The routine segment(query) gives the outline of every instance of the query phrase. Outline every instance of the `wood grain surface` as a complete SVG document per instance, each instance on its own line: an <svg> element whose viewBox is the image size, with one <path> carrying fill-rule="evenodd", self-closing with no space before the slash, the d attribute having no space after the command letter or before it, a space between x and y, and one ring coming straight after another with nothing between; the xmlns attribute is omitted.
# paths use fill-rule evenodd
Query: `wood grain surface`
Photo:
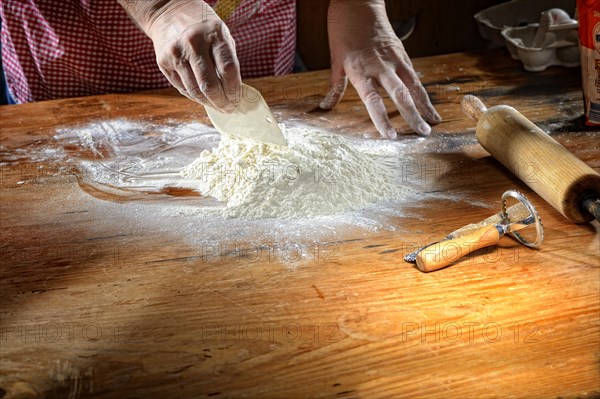
<svg viewBox="0 0 600 399"><path fill-rule="evenodd" d="M329 232L326 226L311 226L325 231L316 241L309 231L295 239L313 249L298 263L276 251L276 242L224 240L218 252L207 254L164 226L175 222L159 215L124 216L117 210L137 202L122 203L82 190L67 159L51 161L38 155L61 147L55 138L57 129L122 118L161 123L209 122L202 108L171 90L97 96L0 107L1 137L0 398L288 397L381 398L419 397L442 398L512 397L517 398L587 398L600 396L600 251L598 222L577 226L564 218L475 143L473 122L463 115L459 104L463 94L476 94L489 106L509 103L597 171L600 167L600 132L583 127L579 69L551 68L542 73L528 73L503 50L478 54L462 53L413 60L443 120L428 139L414 136L387 99L389 114L406 146L406 162L401 165L409 183L424 193L422 200L408 205L385 222L394 228L366 230L359 226ZM479 221L498 212L501 194L510 187L522 191L536 205L545 225L545 240L540 251L529 250L506 236L495 246L472 253L452 266L426 275L401 258L419 246L434 242L461 226ZM326 90L328 73L323 71L249 81L262 91L279 121L312 125L344 135L377 139L377 134L355 92L351 88L340 105L328 113L317 110L317 103ZM86 157L84 147L63 147L71 157ZM198 238L211 233L202 225L196 227ZM266 248L269 256L248 256L260 252Z"/></svg>

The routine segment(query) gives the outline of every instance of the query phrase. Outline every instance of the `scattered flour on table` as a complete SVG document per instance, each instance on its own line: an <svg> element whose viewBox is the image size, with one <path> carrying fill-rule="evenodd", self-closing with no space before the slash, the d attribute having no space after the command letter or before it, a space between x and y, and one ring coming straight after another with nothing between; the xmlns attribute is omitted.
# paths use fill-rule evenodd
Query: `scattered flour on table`
<svg viewBox="0 0 600 399"><path fill-rule="evenodd" d="M400 183L400 159L397 150L391 147L363 147L354 144L340 136L304 127L287 127L280 125L289 144L286 148L245 139L223 136L218 147L210 151L204 150L197 159L180 172L187 179L192 180L201 194L210 196L226 203L223 216L259 219L264 218L294 218L336 214L362 208L370 204L403 199L412 192Z"/></svg>
<svg viewBox="0 0 600 399"><path fill-rule="evenodd" d="M415 233L414 219L425 218L419 208L438 206L466 202L474 207L496 208L481 202L473 190L448 182L446 172L455 169L456 163L445 164L439 156L479 146L473 133L428 136L407 136L395 141L363 139L322 133L329 130L353 133L353 127L344 125L311 127L302 120L287 119L286 134L295 157L308 157L312 166L326 164L318 176L328 177L334 161L344 158L339 175L354 176L354 180L333 181L345 196L343 206L358 209L329 214L318 208L321 215L292 218L223 218L229 214L226 203L204 195L198 196L193 191L201 191L202 180L183 177L180 170L198 167L199 154L218 154L221 135L210 126L197 122L183 123L177 119L157 122L123 119L111 119L57 128L52 153L35 153L35 159L60 160L66 167L64 172L50 168L58 180L70 179L71 183L49 185L57 193L41 200L40 216L55 215L57 221L72 218L85 220L84 233L93 238L118 233L125 236L159 240L166 245L182 245L181 249L190 260L183 268L189 273L195 269L193 258L208 262L233 260L241 265L280 260L291 268L306 262L328 262L337 256L332 250L340 241L368 239L383 234ZM365 189L375 184L370 180L364 184L368 169L381 184L372 190L386 193L391 200L385 201L385 194L372 195ZM35 173L32 178L24 175L23 190L45 176ZM316 200L321 206L326 195L336 195L321 181L323 193ZM12 163L32 156L32 149L26 148ZM271 164L280 165L290 154L271 159ZM256 201L257 192L247 193L249 202ZM252 153L258 149L247 142L245 148ZM306 190L299 182L292 181L289 185ZM286 175L292 180L295 170L290 167ZM253 189L267 182L255 182L249 187ZM222 146L243 145L223 141ZM0 164L5 153L0 146ZM444 184L442 191L437 183L442 180ZM272 189L280 195L282 187ZM284 151L272 148L267 153ZM378 169L373 173L373 161ZM357 156L362 162L352 161ZM358 180L364 183L357 188ZM314 181L314 173L308 176Z"/></svg>

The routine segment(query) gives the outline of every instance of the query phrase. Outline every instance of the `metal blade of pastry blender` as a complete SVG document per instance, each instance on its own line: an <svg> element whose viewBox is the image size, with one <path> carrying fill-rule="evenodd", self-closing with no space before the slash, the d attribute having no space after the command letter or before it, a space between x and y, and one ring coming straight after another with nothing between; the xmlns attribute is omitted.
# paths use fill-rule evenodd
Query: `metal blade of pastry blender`
<svg viewBox="0 0 600 399"><path fill-rule="evenodd" d="M287 142L281 131L273 114L259 91L248 85L242 84L241 93L241 99L240 103L232 113L223 113L209 106L205 106L208 115L214 126L219 133L254 140L260 142L286 146Z"/></svg>

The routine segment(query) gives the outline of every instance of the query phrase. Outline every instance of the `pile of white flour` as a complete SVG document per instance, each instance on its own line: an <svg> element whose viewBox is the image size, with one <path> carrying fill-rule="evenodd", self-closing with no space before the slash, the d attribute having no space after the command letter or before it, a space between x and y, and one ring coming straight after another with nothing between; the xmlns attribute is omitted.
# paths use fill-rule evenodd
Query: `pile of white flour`
<svg viewBox="0 0 600 399"><path fill-rule="evenodd" d="M226 203L223 216L249 218L293 218L336 214L361 208L377 202L404 199L411 191L400 184L399 154L390 147L368 148L350 142L342 137L312 129L280 126L288 142L288 147L281 147L245 139L223 136L218 147L210 151L203 151L197 160L182 170L182 176L191 180L201 194L213 197Z"/></svg>

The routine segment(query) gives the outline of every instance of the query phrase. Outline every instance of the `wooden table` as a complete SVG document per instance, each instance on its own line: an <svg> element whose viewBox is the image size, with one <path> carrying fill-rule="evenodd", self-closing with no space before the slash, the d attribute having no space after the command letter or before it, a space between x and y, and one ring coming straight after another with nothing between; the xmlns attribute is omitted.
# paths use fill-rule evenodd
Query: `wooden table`
<svg viewBox="0 0 600 399"><path fill-rule="evenodd" d="M396 230L345 229L317 243L314 261L291 268L278 258L246 263L230 253L207 260L182 239L102 211L104 205L118 206L82 192L72 174L61 173L64 161L49 161L30 155L57 146L55 129L93 121L126 118L157 123L207 121L204 110L170 90L80 98L1 107L1 282L0 397L116 397L120 398L177 397L396 397L470 398L479 397L584 398L600 396L600 251L598 223L572 225L473 142L474 123L462 115L459 105L462 94L473 93L490 105L509 104L551 132L556 139L595 169L600 171L600 132L583 127L579 69L551 68L542 73L528 73L503 50L481 54L454 54L413 60L444 120L428 140L417 140L388 102L391 116L411 154L423 163L410 165L410 174L421 173L428 191L461 193L461 200L430 198L405 208L402 216L389 219ZM541 251L530 250L505 237L497 248L479 251L451 267L425 275L401 259L415 247L440 239L453 229L495 214L501 194L510 187L525 192L541 213L547 235ZM347 135L378 137L354 91L350 90L341 104L329 113L315 109L328 84L326 71L251 81L262 91L280 119L300 121Z"/></svg>

